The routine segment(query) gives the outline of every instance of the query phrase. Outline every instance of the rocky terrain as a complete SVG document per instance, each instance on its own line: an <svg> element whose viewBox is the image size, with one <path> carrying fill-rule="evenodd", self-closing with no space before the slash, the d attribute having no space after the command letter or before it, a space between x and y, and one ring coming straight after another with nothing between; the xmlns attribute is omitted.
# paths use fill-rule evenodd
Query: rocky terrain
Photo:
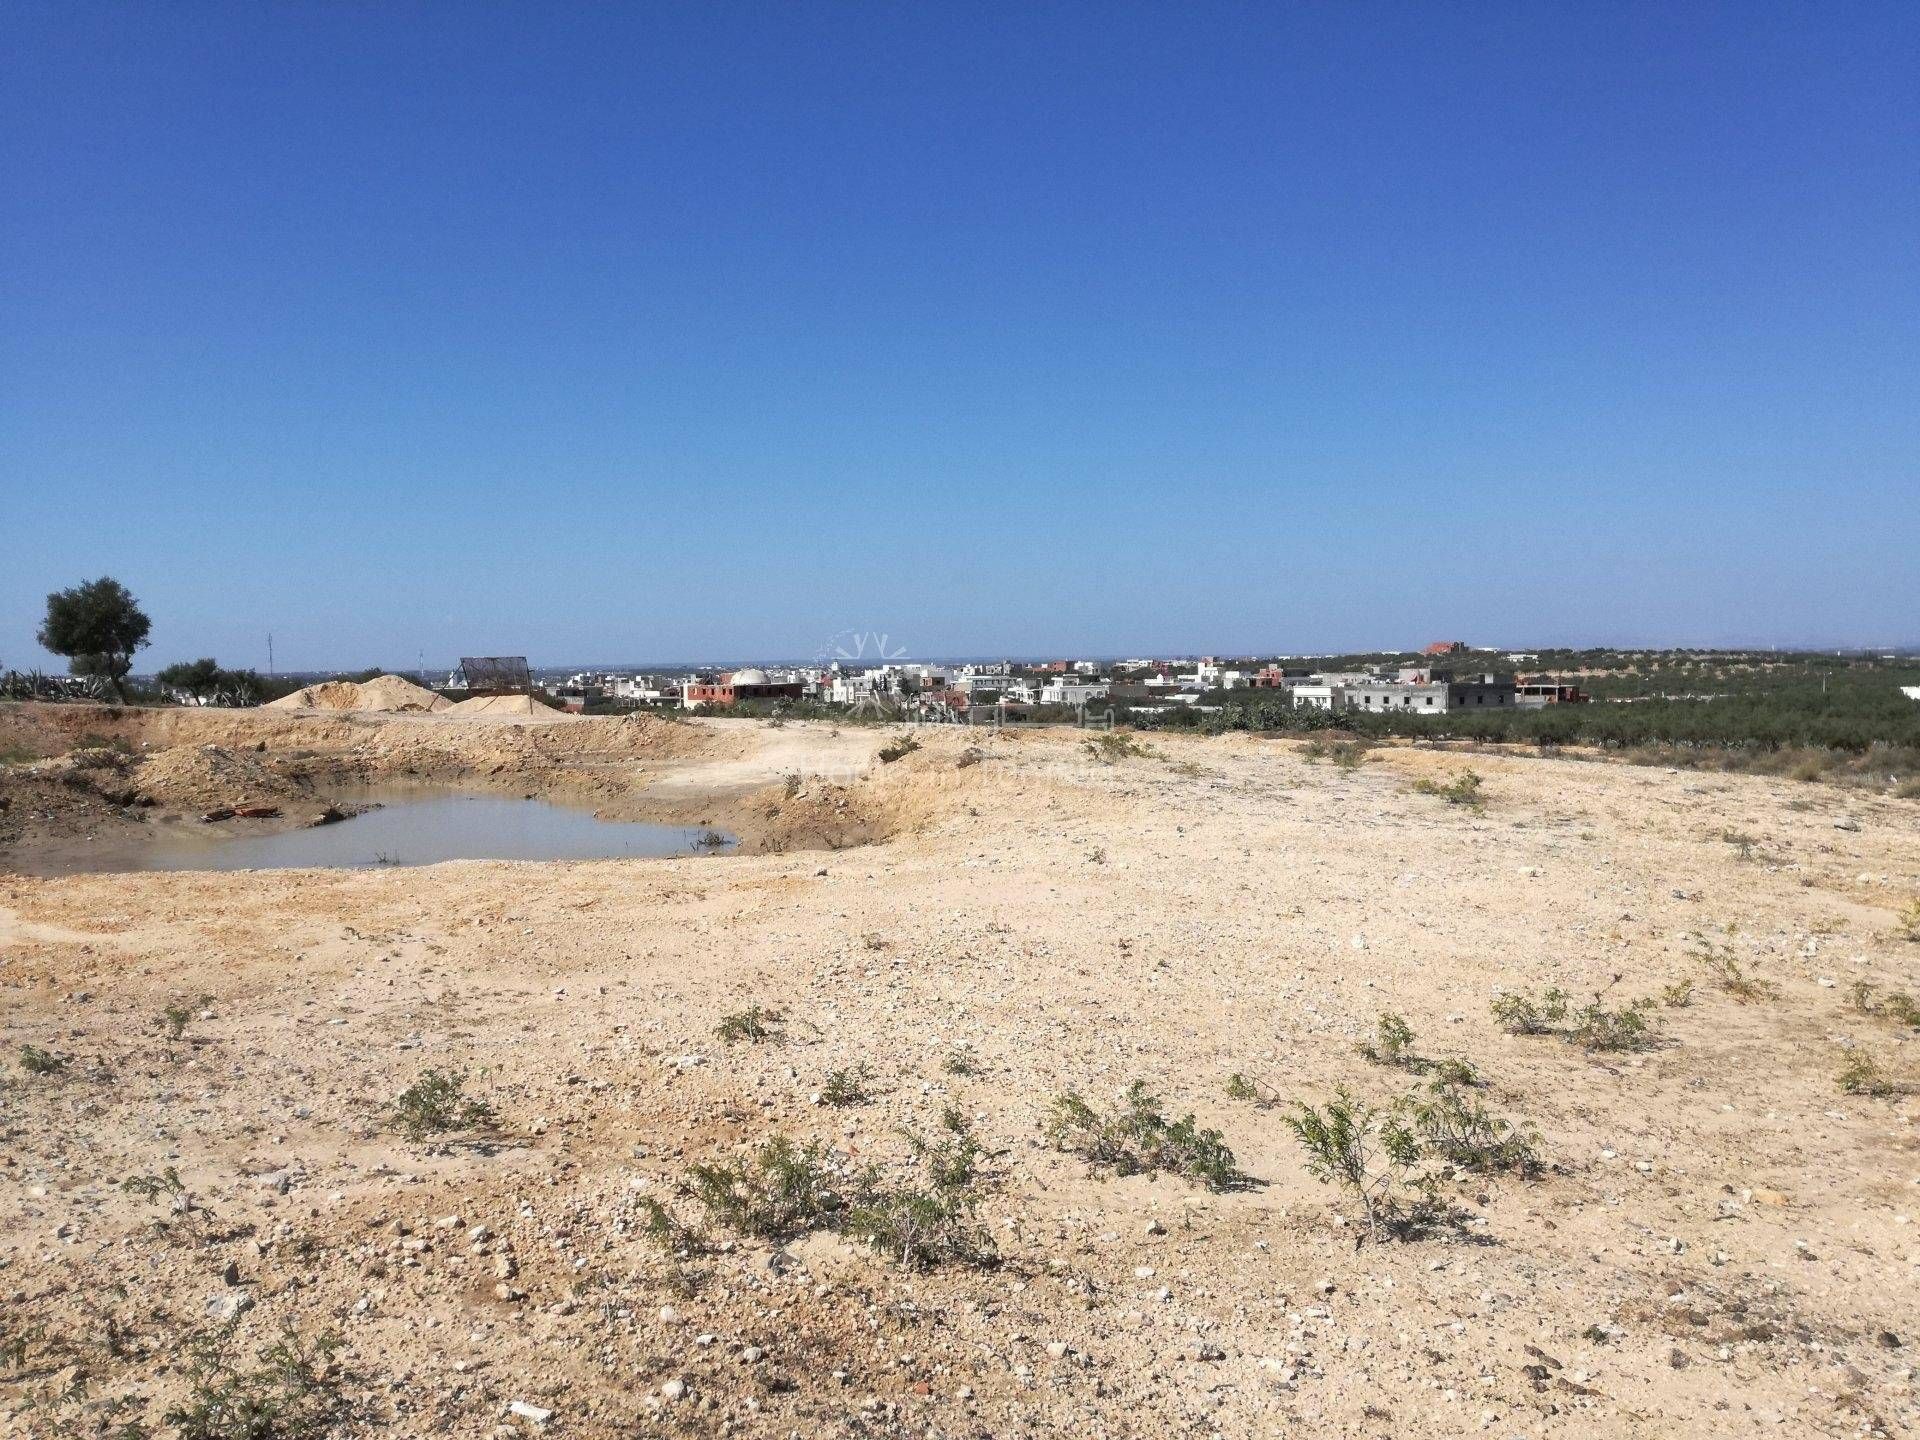
<svg viewBox="0 0 1920 1440"><path fill-rule="evenodd" d="M42 709L0 714L12 853L228 795L247 775L312 794L373 772L582 794L634 814L713 812L747 828L757 854L623 862L0 878L0 1429L21 1435L1436 1436L1910 1435L1920 1421L1912 1371L1920 1338L1920 1026L1897 998L1919 994L1920 803L1777 780L1398 747L1360 754L1243 736L1132 741L1065 732L917 732L918 748L879 758L901 732L719 721L493 726L444 719ZM1317 1177L1293 1122L1336 1099L1431 1102L1437 1082L1467 1108L1510 1122L1449 1153L1403 1109L1419 1153L1390 1192L1383 1131L1361 1194ZM1111 1121L1138 1080L1161 1105L1091 1129L1064 1095ZM81 740L115 780L67 782ZM1531 1136L1530 1164L1489 1142Z"/></svg>

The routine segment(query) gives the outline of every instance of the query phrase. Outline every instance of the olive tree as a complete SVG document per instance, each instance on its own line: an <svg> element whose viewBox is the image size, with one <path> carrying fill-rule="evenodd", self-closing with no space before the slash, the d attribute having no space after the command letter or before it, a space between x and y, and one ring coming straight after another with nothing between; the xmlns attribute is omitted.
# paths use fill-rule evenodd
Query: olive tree
<svg viewBox="0 0 1920 1440"><path fill-rule="evenodd" d="M103 577L48 595L46 617L36 639L47 651L66 657L72 674L104 678L124 702L124 679L131 668L134 652L146 645L151 622L131 593L113 577Z"/></svg>

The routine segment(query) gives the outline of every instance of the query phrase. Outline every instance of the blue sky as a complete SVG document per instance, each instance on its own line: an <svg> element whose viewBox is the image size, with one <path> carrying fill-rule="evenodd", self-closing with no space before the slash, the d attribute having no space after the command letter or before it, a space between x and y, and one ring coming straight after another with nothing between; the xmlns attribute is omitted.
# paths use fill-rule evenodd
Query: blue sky
<svg viewBox="0 0 1920 1440"><path fill-rule="evenodd" d="M1425 643L1920 641L1920 5L1875 5L117 4L11 2L0 9L0 308L0 665L53 664L32 642L46 591L103 572L127 582L155 617L150 664L204 653L241 664L330 668L523 650L539 661L808 656L843 630L883 632L912 654L1290 651Z"/></svg>

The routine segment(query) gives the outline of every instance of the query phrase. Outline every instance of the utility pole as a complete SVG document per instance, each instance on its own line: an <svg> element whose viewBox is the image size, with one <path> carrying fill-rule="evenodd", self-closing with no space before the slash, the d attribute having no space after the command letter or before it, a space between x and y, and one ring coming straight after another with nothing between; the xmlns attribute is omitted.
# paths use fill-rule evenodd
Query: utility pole
<svg viewBox="0 0 1920 1440"><path fill-rule="evenodd" d="M267 642L269 666L269 677L275 676L273 649L273 639L270 631L267 636Z"/></svg>

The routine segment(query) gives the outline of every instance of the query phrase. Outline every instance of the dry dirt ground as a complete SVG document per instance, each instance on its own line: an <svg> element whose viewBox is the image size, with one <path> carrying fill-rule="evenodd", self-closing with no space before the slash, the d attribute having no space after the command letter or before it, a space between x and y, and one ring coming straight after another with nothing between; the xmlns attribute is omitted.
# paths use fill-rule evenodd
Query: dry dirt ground
<svg viewBox="0 0 1920 1440"><path fill-rule="evenodd" d="M178 716L88 721L150 758L209 743L261 761L271 783L408 766L495 785L596 787L636 811L700 805L755 829L761 854L563 865L466 862L403 870L0 878L0 1430L21 1435L242 1434L164 1418L196 1402L192 1344L223 1328L240 1371L285 1334L340 1342L311 1386L335 1433L359 1435L1108 1436L1690 1436L1915 1434L1920 1319L1920 1030L1851 1000L1854 983L1914 994L1920 953L1897 919L1920 888L1920 804L1778 780L1395 748L1347 770L1262 738L1152 739L1150 751L1101 760L1072 732L936 733L891 765L874 758L899 732L725 722L472 729L436 718ZM1425 1082L1357 1053L1383 1010L1405 1016L1422 1055L1469 1060L1488 1108L1536 1127L1545 1172L1447 1182L1461 1222L1424 1238L1362 1240L1357 1206L1312 1176L1286 1116L1343 1086L1380 1103ZM899 1175L951 1105L989 1148L979 1212L995 1257L911 1271L823 1224L773 1244L710 1221L685 1189L692 1163L729 1158L778 1135L823 1141L836 1165ZM1170 1173L1116 1175L1049 1145L1042 1124L1062 1091L1106 1109L1133 1080L1223 1134L1247 1180L1220 1193ZM1556 985L1614 1007L1692 979L1691 1004L1658 1007L1650 1049L1593 1052L1559 1034L1510 1036L1488 1012L1497 994ZM459 1071L496 1117L473 1131L410 1141L385 1107L426 1070ZM64 834L60 794L15 779L15 850ZM41 714L0 719L0 741L52 755L82 722ZM645 1232L650 1199L706 1231L705 1247L676 1256ZM1851 1096L1834 1079L1850 1049L1873 1055L1899 1092ZM1486 777L1481 812L1412 788L1471 765ZM776 1038L724 1042L715 1026L756 1003L784 1016ZM866 1065L869 1099L840 1109L815 1102L830 1071ZM1697 956L1704 942L1773 989L1741 1000ZM1281 1103L1228 1097L1235 1071Z"/></svg>

